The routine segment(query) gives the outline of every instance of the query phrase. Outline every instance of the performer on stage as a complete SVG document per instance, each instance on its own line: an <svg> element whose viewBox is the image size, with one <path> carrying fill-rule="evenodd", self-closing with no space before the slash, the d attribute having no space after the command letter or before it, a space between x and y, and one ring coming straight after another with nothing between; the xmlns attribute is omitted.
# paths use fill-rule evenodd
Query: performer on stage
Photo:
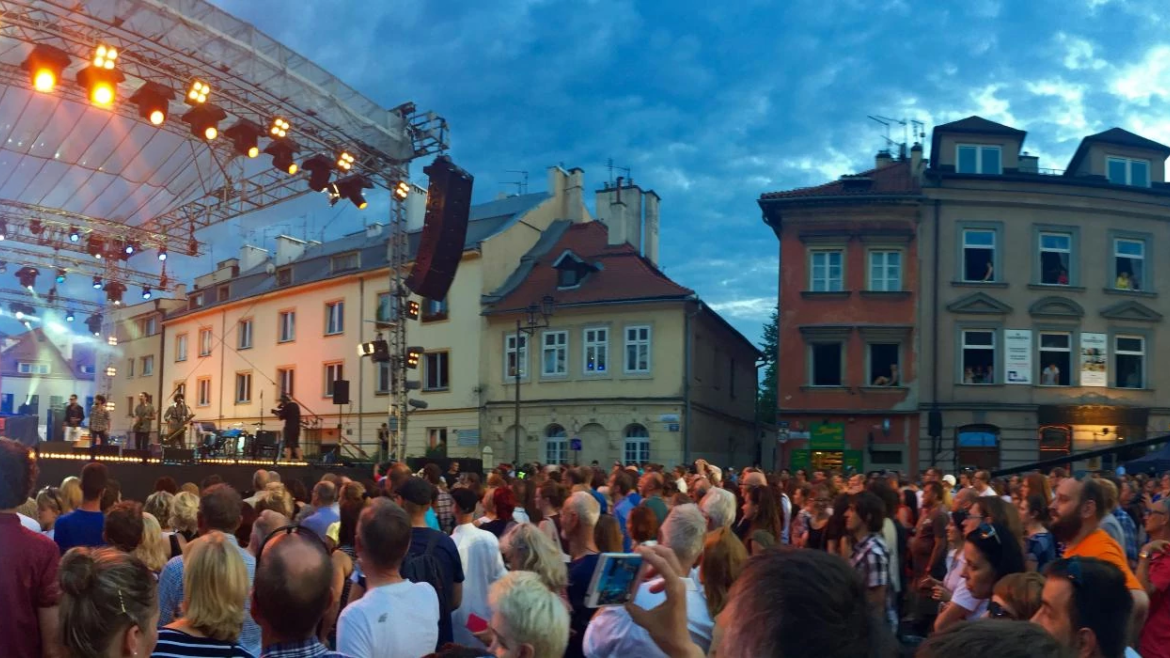
<svg viewBox="0 0 1170 658"><path fill-rule="evenodd" d="M167 426L167 446L181 449L185 447L185 443L183 435L186 424L194 415L185 403L185 398L181 392L174 395L174 401L164 413L164 420Z"/></svg>
<svg viewBox="0 0 1170 658"><path fill-rule="evenodd" d="M285 459L302 459L302 452L299 445L300 423L300 409L298 404L290 399L287 394L282 394L280 405L271 411L284 421L283 437L285 445Z"/></svg>
<svg viewBox="0 0 1170 658"><path fill-rule="evenodd" d="M68 405L64 409L65 440L69 442L75 442L80 439L81 431L81 424L84 420L85 414L83 407L78 404L76 394L70 396Z"/></svg>
<svg viewBox="0 0 1170 658"><path fill-rule="evenodd" d="M135 436L135 448L139 450L145 450L149 449L150 430L152 422L157 416L156 410L150 401L151 397L149 393L143 391L139 396L139 402L134 411L133 431Z"/></svg>
<svg viewBox="0 0 1170 658"><path fill-rule="evenodd" d="M95 453L94 448L99 445L109 445L109 437L110 417L105 396L101 395L96 395L94 399L94 403L90 413L89 427L91 439L91 456Z"/></svg>

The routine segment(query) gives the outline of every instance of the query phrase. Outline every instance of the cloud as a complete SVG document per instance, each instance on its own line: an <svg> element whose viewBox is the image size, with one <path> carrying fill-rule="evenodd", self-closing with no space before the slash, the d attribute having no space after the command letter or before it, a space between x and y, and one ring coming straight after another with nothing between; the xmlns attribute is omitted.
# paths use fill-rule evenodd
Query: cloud
<svg viewBox="0 0 1170 658"><path fill-rule="evenodd" d="M1147 106L1153 97L1166 97L1170 91L1170 45L1158 44L1148 49L1141 61L1123 68L1110 84L1110 91L1127 101Z"/></svg>
<svg viewBox="0 0 1170 658"><path fill-rule="evenodd" d="M769 297L760 297L728 300L707 303L713 310L732 319L749 321L766 322L770 317L772 311L778 302L774 296Z"/></svg>
<svg viewBox="0 0 1170 658"><path fill-rule="evenodd" d="M1065 48L1063 63L1065 67L1071 70L1080 70L1084 69L1097 70L1104 68L1107 64L1104 60L1095 57L1095 45L1086 39L1059 32L1056 36L1057 43Z"/></svg>

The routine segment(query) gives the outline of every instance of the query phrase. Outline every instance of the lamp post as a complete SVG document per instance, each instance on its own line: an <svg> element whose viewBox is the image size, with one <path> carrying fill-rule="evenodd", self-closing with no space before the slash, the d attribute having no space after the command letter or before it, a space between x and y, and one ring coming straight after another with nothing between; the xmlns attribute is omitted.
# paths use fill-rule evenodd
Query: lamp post
<svg viewBox="0 0 1170 658"><path fill-rule="evenodd" d="M534 336L537 329L550 327L550 319L555 309L555 299L550 296L544 296L539 305L532 303L525 309L526 317L522 318L518 317L516 321L516 337L514 347L515 361L513 369L515 389L514 430L514 457L513 464L514 468L519 468L520 462L520 408L521 396L520 392L521 376L520 345L521 335L525 336L525 351L527 356L530 346L530 337Z"/></svg>

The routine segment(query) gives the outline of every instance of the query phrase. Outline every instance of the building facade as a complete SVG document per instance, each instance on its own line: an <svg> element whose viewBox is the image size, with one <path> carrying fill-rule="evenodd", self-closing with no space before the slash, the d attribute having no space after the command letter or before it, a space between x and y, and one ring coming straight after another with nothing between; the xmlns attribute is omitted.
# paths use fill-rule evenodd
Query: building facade
<svg viewBox="0 0 1170 658"><path fill-rule="evenodd" d="M0 395L0 414L36 415L39 435L47 440L61 440L59 415L71 395L77 395L80 404L86 405L87 415L95 390L95 375L94 350L82 340L74 339L64 332L54 337L44 328L37 326L19 334L11 336L0 356L0 381L4 382ZM58 414L50 424L50 414L54 410Z"/></svg>

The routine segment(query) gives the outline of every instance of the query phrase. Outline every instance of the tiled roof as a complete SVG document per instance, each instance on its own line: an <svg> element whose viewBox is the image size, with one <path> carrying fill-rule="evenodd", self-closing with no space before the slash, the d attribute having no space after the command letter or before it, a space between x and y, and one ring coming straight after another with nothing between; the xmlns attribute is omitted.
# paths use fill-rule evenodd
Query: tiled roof
<svg viewBox="0 0 1170 658"><path fill-rule="evenodd" d="M879 169L873 169L855 175L843 176L839 180L816 186L761 194L761 200L815 197L833 197L916 194L921 191L919 185L911 174L909 161L898 161Z"/></svg>
<svg viewBox="0 0 1170 658"><path fill-rule="evenodd" d="M988 120L978 116L972 116L949 123L936 126L933 132L952 132L1015 135L1022 136L1027 135L1025 131Z"/></svg>
<svg viewBox="0 0 1170 658"><path fill-rule="evenodd" d="M1117 145L1158 152L1164 155L1170 155L1170 147L1117 127L1083 138L1068 167L1065 174L1069 176L1075 175L1075 171L1079 168L1080 163L1087 154L1089 146L1094 143L1100 143Z"/></svg>
<svg viewBox="0 0 1170 658"><path fill-rule="evenodd" d="M694 295L694 291L675 283L628 244L607 246L607 227L600 221L551 226L546 234L559 235L559 239L539 242L525 258L529 262L521 263L517 276L510 278L499 291L485 299L490 305L486 313L498 313L522 309L546 296L554 297L558 306L658 299L684 299ZM566 251L570 251L581 260L595 268L575 288L558 289L558 271L552 266Z"/></svg>

